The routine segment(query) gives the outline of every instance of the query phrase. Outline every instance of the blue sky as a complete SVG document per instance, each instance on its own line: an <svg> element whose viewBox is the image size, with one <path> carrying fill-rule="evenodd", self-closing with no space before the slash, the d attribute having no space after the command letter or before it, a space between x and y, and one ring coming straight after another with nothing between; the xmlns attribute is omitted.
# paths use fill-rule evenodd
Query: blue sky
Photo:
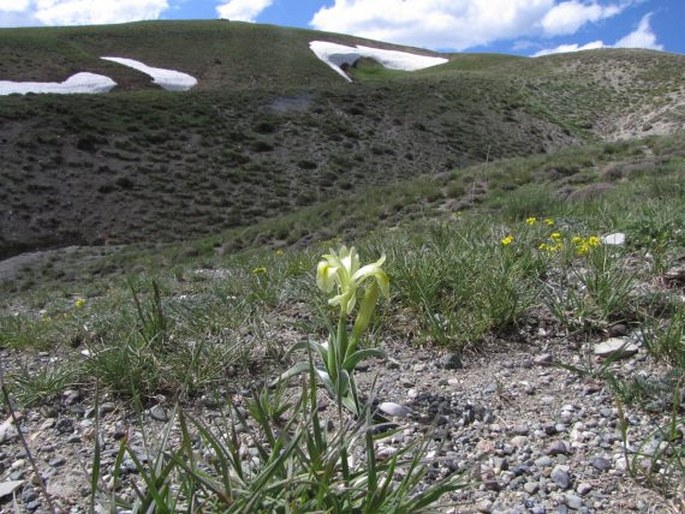
<svg viewBox="0 0 685 514"><path fill-rule="evenodd" d="M641 47L685 54L685 0L241 0L0 0L0 27L114 23L146 19L212 19L221 18L298 27L350 34L384 41L444 51L485 52L498 52L532 56L548 53L604 47Z"/></svg>

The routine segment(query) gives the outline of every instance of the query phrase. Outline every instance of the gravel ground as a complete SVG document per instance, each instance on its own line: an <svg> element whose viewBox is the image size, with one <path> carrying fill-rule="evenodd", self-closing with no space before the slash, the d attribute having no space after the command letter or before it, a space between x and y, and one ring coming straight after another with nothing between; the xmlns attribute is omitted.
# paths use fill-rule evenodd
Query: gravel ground
<svg viewBox="0 0 685 514"><path fill-rule="evenodd" d="M596 342L573 344L539 326L525 329L536 333L535 345L493 340L481 354L463 356L386 341L388 360L365 363L357 372L359 387L363 392L376 379L376 398L390 414L403 414L393 419L403 427L397 434L378 443L379 454L392 454L396 448L427 434L433 441L429 456L432 462L427 482L461 471L471 486L447 497L439 511L456 513L683 512L683 483L670 483L671 498L665 498L629 475L620 428L619 406L605 384L554 365L558 362L586 367L600 364L593 352ZM66 512L79 513L88 511L89 481L86 471L92 461L96 433L94 399L87 393L75 389L64 391L58 403L22 412L21 427L55 502ZM142 425L151 440L163 432L173 414L171 407L160 395L141 416L125 404L104 398L100 406L103 482L107 483L121 439L125 437L143 460L150 456L143 443ZM48 512L47 505L35 483L28 457L9 421L0 430L0 484L15 493L0 497L2 512ZM661 413L625 407L625 418L628 423L628 454L632 460L640 444L642 453L654 453L663 443L651 433L667 422L672 397L667 397ZM611 364L619 376L661 377L665 371L654 364L637 342L638 352ZM220 417L214 405L200 402L186 408L207 421ZM130 485L136 475L132 461L123 462L131 477L119 493L133 495ZM649 469L651 458L636 459L636 466ZM11 368L13 356L5 351L3 361ZM244 391L230 391L239 405ZM174 428L171 438L178 437Z"/></svg>

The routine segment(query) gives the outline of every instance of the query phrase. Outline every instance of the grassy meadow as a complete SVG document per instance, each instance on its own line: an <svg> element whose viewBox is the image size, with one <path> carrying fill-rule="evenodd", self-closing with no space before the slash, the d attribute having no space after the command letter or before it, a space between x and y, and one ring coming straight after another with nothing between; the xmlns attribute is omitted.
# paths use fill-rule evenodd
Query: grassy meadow
<svg viewBox="0 0 685 514"><path fill-rule="evenodd" d="M322 255L344 243L356 245L365 262L386 254L392 296L380 304L363 344L371 349L386 339L402 340L404 345L434 345L462 353L484 352L499 339L515 339L535 352L535 331L542 326L564 334L568 345L597 341L612 327L621 323L641 333L649 354L669 371L656 383L645 383L613 374L611 364L574 371L607 382L619 403L649 410L665 403L674 406L671 431L682 421L682 408L675 397L685 378L685 306L682 301L682 279L668 273L682 263L685 240L685 139L676 136L568 149L549 155L510 159L461 169L445 177L419 179L370 189L242 229L183 244L143 245L57 253L21 268L16 280L6 284L0 328L0 345L8 352L45 352L60 358L39 368L15 366L6 373L6 389L17 404L30 409L54 400L67 388L77 386L103 391L141 408L159 393L183 406L245 383L256 375L270 381L294 362L290 348L300 341L325 339L327 304L314 281L316 264ZM293 442L271 433L269 427L284 415L292 432L314 438L306 447L324 452L334 470L323 487L330 493L338 480L367 484L377 463L367 463L356 471L338 470L341 447L372 444L361 425L348 426L335 442L320 439L312 390L317 384L312 377L298 401L279 407L280 400L265 393L256 397L253 414L266 438L258 485L240 502L230 503L237 513L248 501L289 502L293 493L302 498L322 498L300 480L322 461L289 445L282 455L294 467L274 467L269 449ZM180 451L164 463L165 474L156 478L158 484L171 484L183 477L182 484L204 500L221 504L228 488L237 487L230 473L208 481ZM668 459L668 477L682 472L684 455L675 438ZM137 504L173 505L172 498L147 492ZM358 486L350 488L349 505L372 505ZM626 245L603 245L601 237L618 232L626 234ZM414 450L398 460L417 468L412 480L421 480ZM223 464L217 470L239 465L228 444ZM202 435L219 447L216 433L200 425ZM404 489L387 488L381 497L389 502ZM457 476L444 485L445 491L465 486ZM670 488L661 477L649 477L668 496ZM292 480L298 487L270 489L282 480ZM297 244L306 234L314 238L311 244ZM155 472L140 463L143 474Z"/></svg>

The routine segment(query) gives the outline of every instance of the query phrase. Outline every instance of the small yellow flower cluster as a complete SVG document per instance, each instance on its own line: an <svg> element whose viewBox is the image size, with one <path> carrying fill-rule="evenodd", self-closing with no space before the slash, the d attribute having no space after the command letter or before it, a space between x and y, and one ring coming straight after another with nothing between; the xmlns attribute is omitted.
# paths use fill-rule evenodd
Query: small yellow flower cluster
<svg viewBox="0 0 685 514"><path fill-rule="evenodd" d="M532 226L537 224L538 220L536 217L532 216L530 217L529 217L525 220L526 224ZM544 218L542 222L546 225L550 227L555 225L555 223L554 219L550 218Z"/></svg>
<svg viewBox="0 0 685 514"><path fill-rule="evenodd" d="M79 298L75 300L74 305L76 309L81 309L85 306L86 302L83 298Z"/></svg>
<svg viewBox="0 0 685 514"><path fill-rule="evenodd" d="M577 255L581 256L585 255L591 251L592 249L601 245L601 241L599 237L594 235L586 237L574 236L571 240L576 250Z"/></svg>
<svg viewBox="0 0 685 514"><path fill-rule="evenodd" d="M252 272L254 275L265 274L267 273L267 269L263 266L260 266L253 269Z"/></svg>
<svg viewBox="0 0 685 514"><path fill-rule="evenodd" d="M544 251L548 253L555 253L563 249L564 247L562 240L562 235L558 232L553 232L549 237L553 243L541 243L538 247L539 250Z"/></svg>
<svg viewBox="0 0 685 514"><path fill-rule="evenodd" d="M511 245L514 241L514 236L510 234L500 240L502 246L507 246Z"/></svg>

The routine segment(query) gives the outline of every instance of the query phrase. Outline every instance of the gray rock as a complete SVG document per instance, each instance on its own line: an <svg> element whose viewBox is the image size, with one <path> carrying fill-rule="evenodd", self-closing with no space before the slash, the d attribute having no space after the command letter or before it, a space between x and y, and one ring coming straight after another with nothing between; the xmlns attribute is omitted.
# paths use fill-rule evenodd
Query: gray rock
<svg viewBox="0 0 685 514"><path fill-rule="evenodd" d="M512 446L519 448L522 448L528 445L529 440L527 436L522 435L518 435L518 436L513 437L510 442Z"/></svg>
<svg viewBox="0 0 685 514"><path fill-rule="evenodd" d="M562 441L558 440L553 442L546 446L543 453L548 456L565 455L569 453L569 449L566 443Z"/></svg>
<svg viewBox="0 0 685 514"><path fill-rule="evenodd" d="M543 456L538 458L534 461L535 465L541 468L547 467L552 465L553 461L549 456Z"/></svg>
<svg viewBox="0 0 685 514"><path fill-rule="evenodd" d="M65 405L73 405L81 399L81 394L79 391L72 389L67 389L62 394L62 398Z"/></svg>
<svg viewBox="0 0 685 514"><path fill-rule="evenodd" d="M576 491L579 495L584 496L585 496L593 489L592 485L586 482L582 482L577 486Z"/></svg>
<svg viewBox="0 0 685 514"><path fill-rule="evenodd" d="M452 370L459 369L463 369L463 364L461 360L461 356L457 353L451 353L444 356L440 361L440 365L445 369Z"/></svg>
<svg viewBox="0 0 685 514"><path fill-rule="evenodd" d="M476 508L477 512L484 514L489 514L492 512L492 508L493 504L491 501L487 500L481 500L481 501L477 503Z"/></svg>
<svg viewBox="0 0 685 514"><path fill-rule="evenodd" d="M63 466L66 462L66 459L63 457L58 457L49 461L49 465L52 467L59 467Z"/></svg>
<svg viewBox="0 0 685 514"><path fill-rule="evenodd" d="M61 434L65 434L74 431L74 423L72 419L67 417L62 417L57 420L55 425L55 429Z"/></svg>
<svg viewBox="0 0 685 514"><path fill-rule="evenodd" d="M569 488L570 484L569 470L568 466L556 465L552 471L550 477L561 489L565 490Z"/></svg>
<svg viewBox="0 0 685 514"><path fill-rule="evenodd" d="M387 368L390 369L400 369L401 365L400 361L397 360L389 357L386 361L385 363Z"/></svg>
<svg viewBox="0 0 685 514"><path fill-rule="evenodd" d="M155 420L165 422L169 420L169 415L166 409L162 406L158 404L152 407L149 412L150 416Z"/></svg>
<svg viewBox="0 0 685 514"><path fill-rule="evenodd" d="M23 491L21 495L21 499L23 503L28 503L37 499L39 495L37 491L34 488L27 486Z"/></svg>
<svg viewBox="0 0 685 514"><path fill-rule="evenodd" d="M100 415L103 415L112 412L116 409L116 405L112 402L105 402L100 405L100 410L99 408Z"/></svg>
<svg viewBox="0 0 685 514"><path fill-rule="evenodd" d="M47 418L40 426L38 430L42 432L50 429L54 427L56 422L56 418Z"/></svg>
<svg viewBox="0 0 685 514"><path fill-rule="evenodd" d="M0 444L15 438L18 436L18 432L15 426L14 426L12 417L8 417L0 426Z"/></svg>
<svg viewBox="0 0 685 514"><path fill-rule="evenodd" d="M565 498L565 502L568 507L574 510L580 510L583 505L583 501L579 496L571 494L567 494Z"/></svg>
<svg viewBox="0 0 685 514"><path fill-rule="evenodd" d="M526 482L523 487L526 493L532 495L536 494L539 490L540 487L538 482Z"/></svg>
<svg viewBox="0 0 685 514"><path fill-rule="evenodd" d="M543 353L535 357L533 361L535 365L540 366L550 366L554 363L554 359L552 355L552 354L547 353Z"/></svg>
<svg viewBox="0 0 685 514"><path fill-rule="evenodd" d="M611 357L620 359L629 357L637 353L639 349L636 345L621 338L611 338L595 345L594 350L594 354L599 357L606 358Z"/></svg>
<svg viewBox="0 0 685 514"><path fill-rule="evenodd" d="M522 435L524 436L529 434L530 430L528 426L524 424L520 424L513 427L512 432L516 435Z"/></svg>
<svg viewBox="0 0 685 514"><path fill-rule="evenodd" d="M628 328L625 324L621 323L617 323L607 328L607 334L611 337L617 337L626 336L628 333Z"/></svg>
<svg viewBox="0 0 685 514"><path fill-rule="evenodd" d="M33 512L37 510L41 507L41 503L39 501L35 500L30 502L26 505L26 509L30 512Z"/></svg>

